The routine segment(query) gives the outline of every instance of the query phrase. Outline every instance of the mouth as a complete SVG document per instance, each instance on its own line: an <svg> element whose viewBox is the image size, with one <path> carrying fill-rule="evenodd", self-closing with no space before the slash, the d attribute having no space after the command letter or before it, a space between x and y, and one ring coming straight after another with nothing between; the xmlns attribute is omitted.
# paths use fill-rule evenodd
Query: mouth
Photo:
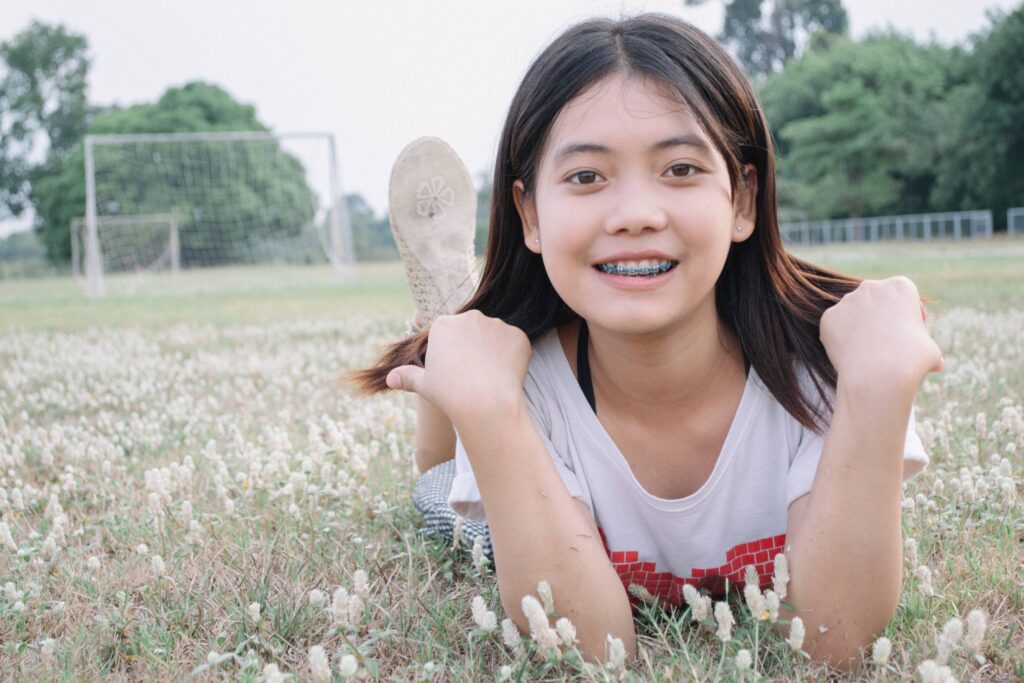
<svg viewBox="0 0 1024 683"><path fill-rule="evenodd" d="M598 271L606 274L634 278L654 278L669 272L678 265L678 261L670 260L654 260L648 259L637 261L620 261L598 264L592 266Z"/></svg>

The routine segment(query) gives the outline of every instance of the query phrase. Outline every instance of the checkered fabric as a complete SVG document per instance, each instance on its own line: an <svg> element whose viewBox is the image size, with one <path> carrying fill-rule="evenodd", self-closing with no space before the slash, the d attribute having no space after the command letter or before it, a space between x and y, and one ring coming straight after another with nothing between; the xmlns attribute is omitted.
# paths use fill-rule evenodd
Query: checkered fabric
<svg viewBox="0 0 1024 683"><path fill-rule="evenodd" d="M477 537L482 537L484 555L493 561L493 551L489 529L486 523L476 522L459 517L449 506L447 501L456 472L455 460L449 460L432 468L418 478L413 491L413 505L423 515L425 524L420 530L422 534L440 539L449 546L470 553ZM456 526L460 529L460 540L456 546L455 537Z"/></svg>

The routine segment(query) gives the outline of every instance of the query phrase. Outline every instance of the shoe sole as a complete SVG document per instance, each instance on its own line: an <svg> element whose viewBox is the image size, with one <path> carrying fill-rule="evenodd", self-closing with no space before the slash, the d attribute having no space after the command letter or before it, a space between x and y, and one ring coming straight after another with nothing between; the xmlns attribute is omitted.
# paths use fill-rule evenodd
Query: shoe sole
<svg viewBox="0 0 1024 683"><path fill-rule="evenodd" d="M392 170L389 186L389 219L392 232L402 258L413 299L425 328L439 315L450 314L459 309L475 291L478 283L474 249L477 197L468 170L451 147L437 137L422 137L407 145L398 156Z"/></svg>

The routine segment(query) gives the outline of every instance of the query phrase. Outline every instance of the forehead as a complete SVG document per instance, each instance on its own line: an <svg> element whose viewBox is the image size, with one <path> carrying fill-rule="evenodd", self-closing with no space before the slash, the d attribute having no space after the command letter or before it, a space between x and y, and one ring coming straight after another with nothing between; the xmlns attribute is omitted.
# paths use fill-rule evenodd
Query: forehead
<svg viewBox="0 0 1024 683"><path fill-rule="evenodd" d="M550 158L566 145L594 143L617 149L639 144L646 150L651 143L682 134L690 134L703 140L716 156L713 146L687 105L674 90L660 80L640 75L616 73L596 83L568 102L559 113L552 127L544 152L545 160L554 161Z"/></svg>

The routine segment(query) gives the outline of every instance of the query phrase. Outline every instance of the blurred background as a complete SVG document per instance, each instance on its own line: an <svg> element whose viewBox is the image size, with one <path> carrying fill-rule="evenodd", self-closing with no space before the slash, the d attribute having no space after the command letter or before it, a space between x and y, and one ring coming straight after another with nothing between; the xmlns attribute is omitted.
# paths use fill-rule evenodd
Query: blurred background
<svg viewBox="0 0 1024 683"><path fill-rule="evenodd" d="M1024 171L1024 7L1014 0L886 2L882 0L697 0L598 2L570 0L376 2L182 1L174 3L7 0L0 6L0 278L81 273L86 266L90 182L102 269L106 273L234 264L393 260L398 256L385 218L389 166L406 143L423 134L447 139L467 163L479 187L478 252L484 248L491 165L506 108L529 61L562 29L583 18L655 11L679 15L721 40L745 68L762 97L780 154L780 204L791 243L980 236L1024 230ZM97 139L86 169L85 135L142 137ZM238 139L182 135L241 131L258 134Z"/></svg>

